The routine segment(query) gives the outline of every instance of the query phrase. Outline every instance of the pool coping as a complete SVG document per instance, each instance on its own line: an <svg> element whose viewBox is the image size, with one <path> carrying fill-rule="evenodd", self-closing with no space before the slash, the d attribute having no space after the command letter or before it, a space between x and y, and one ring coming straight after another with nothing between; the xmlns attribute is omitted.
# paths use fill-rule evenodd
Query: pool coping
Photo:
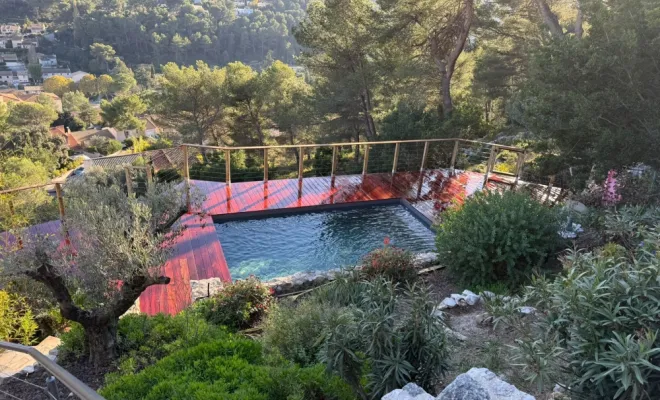
<svg viewBox="0 0 660 400"><path fill-rule="evenodd" d="M401 205L428 229L435 233L436 231L432 222L404 198L395 198L393 199L371 200L332 204L325 204L292 208L283 208L253 211L249 211L226 214L216 214L211 216L214 223L219 223L236 221L266 219L266 218L286 216L304 214L316 212L322 212L339 210L358 209L376 206Z"/></svg>

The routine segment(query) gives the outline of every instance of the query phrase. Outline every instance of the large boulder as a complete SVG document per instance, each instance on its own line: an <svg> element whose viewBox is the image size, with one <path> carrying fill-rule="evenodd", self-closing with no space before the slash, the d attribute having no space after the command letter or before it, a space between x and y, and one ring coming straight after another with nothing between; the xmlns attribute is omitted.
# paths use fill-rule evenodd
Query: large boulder
<svg viewBox="0 0 660 400"><path fill-rule="evenodd" d="M460 375L448 386L443 390L436 400L535 400L534 397L517 389L516 387L498 378L496 374L485 368L472 368L466 373Z"/></svg>
<svg viewBox="0 0 660 400"><path fill-rule="evenodd" d="M435 400L433 396L427 393L420 387L414 383L408 383L401 389L397 389L385 395L381 400Z"/></svg>

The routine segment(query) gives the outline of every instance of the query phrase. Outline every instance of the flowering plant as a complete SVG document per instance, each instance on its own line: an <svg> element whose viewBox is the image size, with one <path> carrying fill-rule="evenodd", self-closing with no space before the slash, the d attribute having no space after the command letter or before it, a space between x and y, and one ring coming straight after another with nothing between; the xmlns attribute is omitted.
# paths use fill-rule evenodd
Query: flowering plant
<svg viewBox="0 0 660 400"><path fill-rule="evenodd" d="M384 241L384 247L373 251L364 257L362 265L362 274L368 278L373 278L379 276L384 276L395 281L410 281L416 279L417 275L414 265L414 256L409 252L399 248L389 246L390 240L386 237Z"/></svg>

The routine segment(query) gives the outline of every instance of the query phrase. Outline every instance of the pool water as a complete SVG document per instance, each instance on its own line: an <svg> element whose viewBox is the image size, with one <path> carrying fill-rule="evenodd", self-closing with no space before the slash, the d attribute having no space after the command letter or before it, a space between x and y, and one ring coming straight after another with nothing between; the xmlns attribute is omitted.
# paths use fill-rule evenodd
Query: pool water
<svg viewBox="0 0 660 400"><path fill-rule="evenodd" d="M300 271L323 270L354 265L367 253L384 245L385 238L389 238L389 245L416 252L426 252L435 250L434 234L402 205L383 205L262 218L221 222L214 224L233 280L254 275L264 280L290 275Z"/></svg>

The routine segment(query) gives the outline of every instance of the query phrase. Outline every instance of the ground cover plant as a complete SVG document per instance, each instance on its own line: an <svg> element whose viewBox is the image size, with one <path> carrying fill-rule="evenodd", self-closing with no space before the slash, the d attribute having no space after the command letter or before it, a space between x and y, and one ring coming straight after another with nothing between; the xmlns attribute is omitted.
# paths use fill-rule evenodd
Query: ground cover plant
<svg viewBox="0 0 660 400"><path fill-rule="evenodd" d="M501 323L513 329L518 338L516 352L512 362L521 367L529 380L545 387L551 387L558 383L570 389L568 393L578 398L653 399L660 392L660 260L657 253L660 248L660 233L657 226L660 221L660 208L644 209L637 207L627 207L620 210L610 210L605 217L605 233L612 242L598 249L587 252L571 252L563 258L564 273L554 279L537 277L521 296L507 302L496 300L489 304L489 309L496 317L496 323ZM524 316L518 310L523 304L537 308L535 315Z"/></svg>
<svg viewBox="0 0 660 400"><path fill-rule="evenodd" d="M317 362L323 362L329 370L343 378L361 399L379 398L386 393L413 381L428 389L432 388L447 369L447 351L443 323L431 313L435 305L427 288L418 283L403 285L381 276L367 280L363 279L359 271L354 271L319 289L311 296L297 304L284 303L275 308L265 322L263 340L267 349L301 365L311 365Z"/></svg>
<svg viewBox="0 0 660 400"><path fill-rule="evenodd" d="M462 206L451 209L442 215L442 220L437 229L437 248L442 261L457 280L467 286L485 285L495 282L501 282L511 287L515 287L529 280L534 270L541 268L550 256L560 246L559 229L559 219L556 211L546 207L525 194L508 191L503 193L493 192L480 192L466 200Z"/></svg>
<svg viewBox="0 0 660 400"><path fill-rule="evenodd" d="M354 398L351 389L337 377L329 376L322 365L302 368L283 361L269 361L263 357L261 343L229 333L218 339L180 350L164 358L136 375L127 375L115 381L99 392L108 400L157 399L180 400L193 398L202 399L222 399L279 400L283 399L316 400L346 400Z"/></svg>

